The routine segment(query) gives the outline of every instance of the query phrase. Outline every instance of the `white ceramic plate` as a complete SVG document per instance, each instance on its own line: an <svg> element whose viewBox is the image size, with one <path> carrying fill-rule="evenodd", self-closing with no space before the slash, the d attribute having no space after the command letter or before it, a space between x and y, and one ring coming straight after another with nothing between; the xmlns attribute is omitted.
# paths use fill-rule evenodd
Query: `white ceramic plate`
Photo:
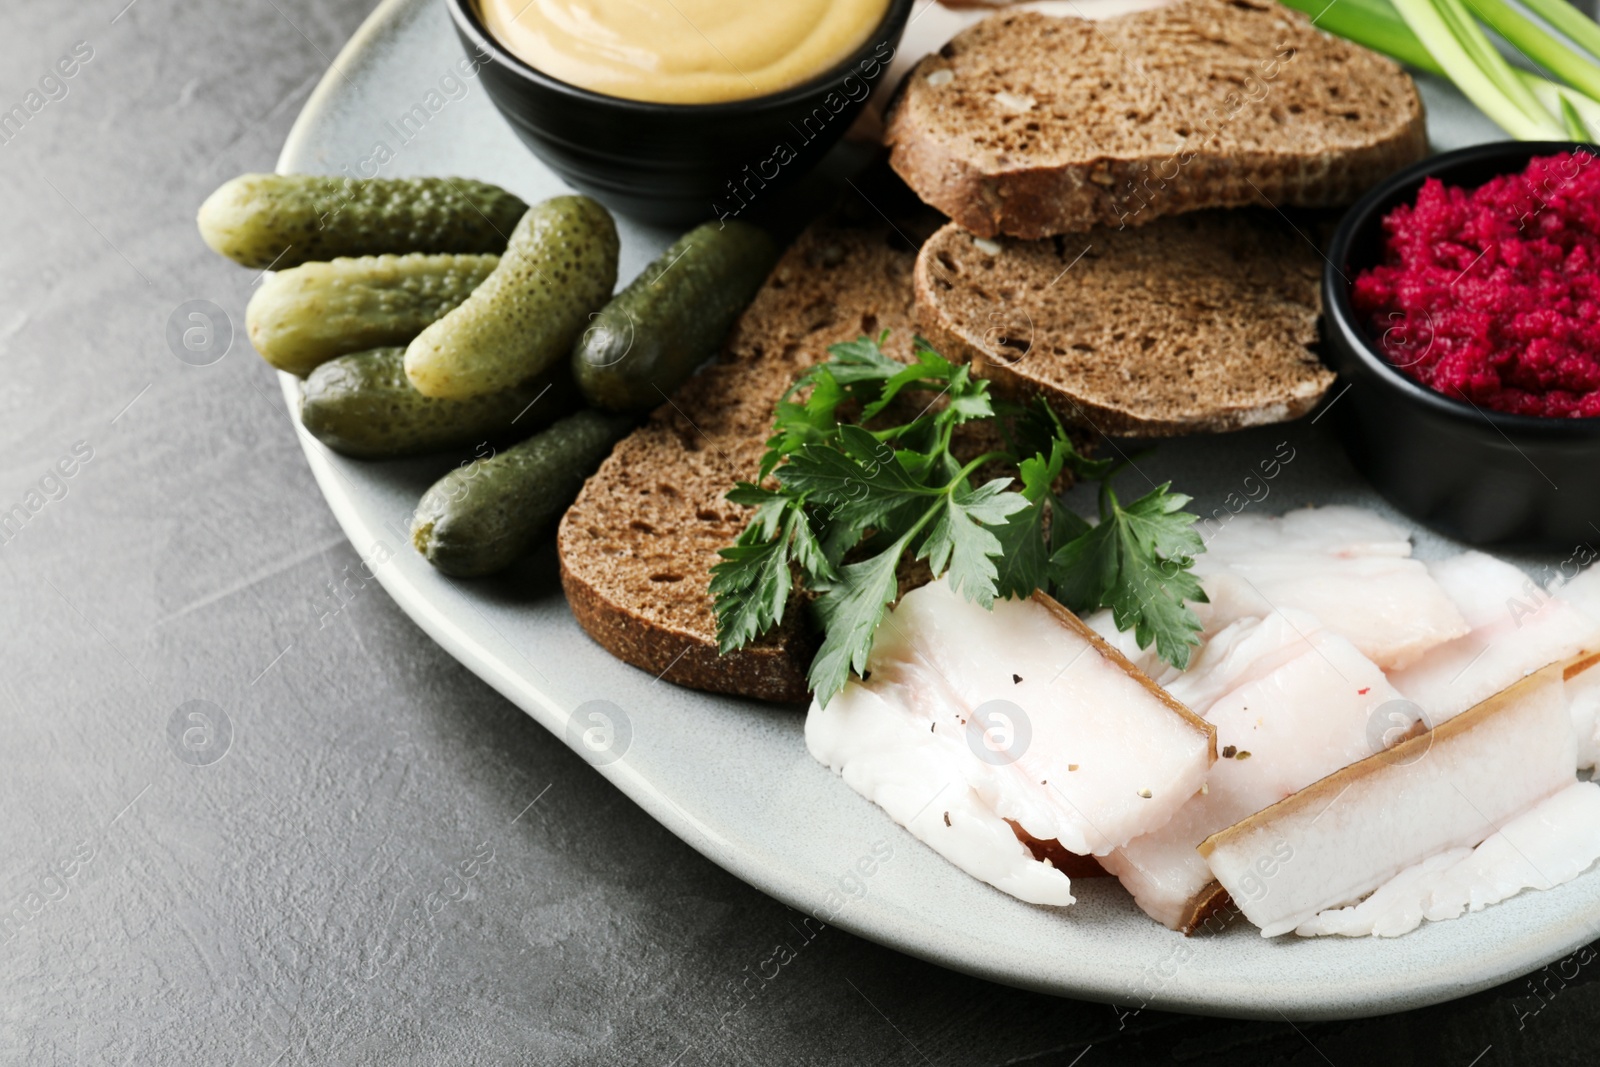
<svg viewBox="0 0 1600 1067"><path fill-rule="evenodd" d="M961 873L903 831L805 752L799 712L680 689L617 662L582 634L560 594L552 551L539 555L504 580L458 584L437 574L406 545L405 528L420 493L456 459L377 464L356 462L329 453L301 430L309 465L345 532L396 602L441 646L580 753L572 711L591 701L609 701L623 756L598 769L625 794L698 851L763 892L858 935L935 963L1015 986L1114 1003L1236 1016L1320 1019L1395 1011L1460 996L1537 968L1595 937L1588 915L1600 914L1600 871L1549 893L1532 892L1476 915L1427 926L1398 940L1264 940L1243 923L1218 936L1185 939L1144 917L1112 879L1077 881L1078 905L1059 912L1023 904ZM344 49L300 116L281 154L279 170L320 173L447 174L493 180L533 202L566 191L560 181L522 147L474 79L460 75L461 50L439 0L386 0ZM1166 444L1138 465L1153 480L1173 479L1209 512L1286 439L1296 451L1259 507L1268 513L1308 503L1356 502L1388 511L1350 471L1325 422ZM1425 85L1437 149L1499 138L1500 134L1447 86ZM621 221L621 279L630 279L675 236ZM893 853L867 877L856 871L876 845ZM1441 554L1450 546L1419 535L1419 555ZM283 392L296 411L296 381L284 375Z"/></svg>

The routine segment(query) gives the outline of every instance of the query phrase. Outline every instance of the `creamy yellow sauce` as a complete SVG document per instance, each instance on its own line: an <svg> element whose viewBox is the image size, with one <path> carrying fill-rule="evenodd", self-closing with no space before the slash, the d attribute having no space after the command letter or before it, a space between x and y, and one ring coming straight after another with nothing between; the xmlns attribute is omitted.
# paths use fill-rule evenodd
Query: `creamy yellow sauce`
<svg viewBox="0 0 1600 1067"><path fill-rule="evenodd" d="M799 85L847 58L880 25L890 0L480 0L480 11L487 29L508 49L536 69L575 86L618 97L663 103L702 104L757 97Z"/></svg>

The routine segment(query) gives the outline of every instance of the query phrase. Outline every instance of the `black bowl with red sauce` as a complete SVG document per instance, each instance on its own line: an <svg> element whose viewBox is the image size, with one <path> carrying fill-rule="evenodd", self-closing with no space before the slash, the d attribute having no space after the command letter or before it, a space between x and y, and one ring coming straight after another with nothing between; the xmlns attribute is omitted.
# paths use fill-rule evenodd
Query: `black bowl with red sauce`
<svg viewBox="0 0 1600 1067"><path fill-rule="evenodd" d="M1386 260L1387 248L1384 220L1398 205L1414 204L1425 179L1437 178L1447 185L1474 189L1497 177L1522 172L1533 158L1577 151L1600 157L1600 146L1574 142L1500 142L1439 154L1396 174L1366 194L1343 218L1329 247L1323 282L1325 360L1341 375L1328 411L1355 467L1400 511L1440 533L1471 544L1560 549L1600 540L1600 418L1548 417L1500 412L1432 389L1401 370L1379 347L1396 348L1392 337L1385 343L1351 300L1355 278Z"/></svg>

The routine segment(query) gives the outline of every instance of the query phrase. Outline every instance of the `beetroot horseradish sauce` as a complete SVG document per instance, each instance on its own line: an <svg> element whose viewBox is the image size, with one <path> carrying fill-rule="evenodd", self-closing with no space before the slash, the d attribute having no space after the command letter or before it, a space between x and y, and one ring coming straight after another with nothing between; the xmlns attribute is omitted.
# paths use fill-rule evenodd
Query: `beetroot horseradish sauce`
<svg viewBox="0 0 1600 1067"><path fill-rule="evenodd" d="M1352 288L1352 302L1381 352L1403 373L1438 392L1502 412L1545 417L1600 417L1600 166L1591 154L1571 152L1533 159L1522 173L1498 177L1473 191L1446 185L1431 177L1421 188L1415 206L1401 205L1385 217L1386 256L1383 264L1359 274Z"/></svg>

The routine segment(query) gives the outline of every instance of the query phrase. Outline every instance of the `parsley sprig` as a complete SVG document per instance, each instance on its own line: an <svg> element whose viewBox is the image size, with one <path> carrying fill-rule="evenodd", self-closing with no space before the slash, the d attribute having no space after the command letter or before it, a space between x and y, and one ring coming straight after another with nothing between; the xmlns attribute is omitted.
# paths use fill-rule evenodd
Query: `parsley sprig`
<svg viewBox="0 0 1600 1067"><path fill-rule="evenodd" d="M756 482L740 482L726 498L754 509L750 523L711 571L720 646L724 652L744 646L780 624L798 582L811 591L824 638L808 678L823 705L866 665L876 628L898 593L898 570L908 553L969 600L991 608L995 599L1046 591L1083 614L1108 606L1120 630L1132 630L1141 649L1154 642L1162 659L1185 668L1202 626L1185 602L1207 599L1188 567L1203 548L1185 497L1164 485L1124 506L1111 484L1122 464L1085 458L1044 401L1021 406L998 403L966 365L952 364L918 337L911 364L895 360L881 350L888 333L830 347L830 360L805 372L781 399ZM980 419L994 420L1005 446L962 461L951 450L956 427ZM1064 475L1099 483L1098 522L1091 523L1067 508L1054 489ZM985 467L1017 472L974 485L974 474ZM910 409L921 409L907 422L890 421Z"/></svg>

